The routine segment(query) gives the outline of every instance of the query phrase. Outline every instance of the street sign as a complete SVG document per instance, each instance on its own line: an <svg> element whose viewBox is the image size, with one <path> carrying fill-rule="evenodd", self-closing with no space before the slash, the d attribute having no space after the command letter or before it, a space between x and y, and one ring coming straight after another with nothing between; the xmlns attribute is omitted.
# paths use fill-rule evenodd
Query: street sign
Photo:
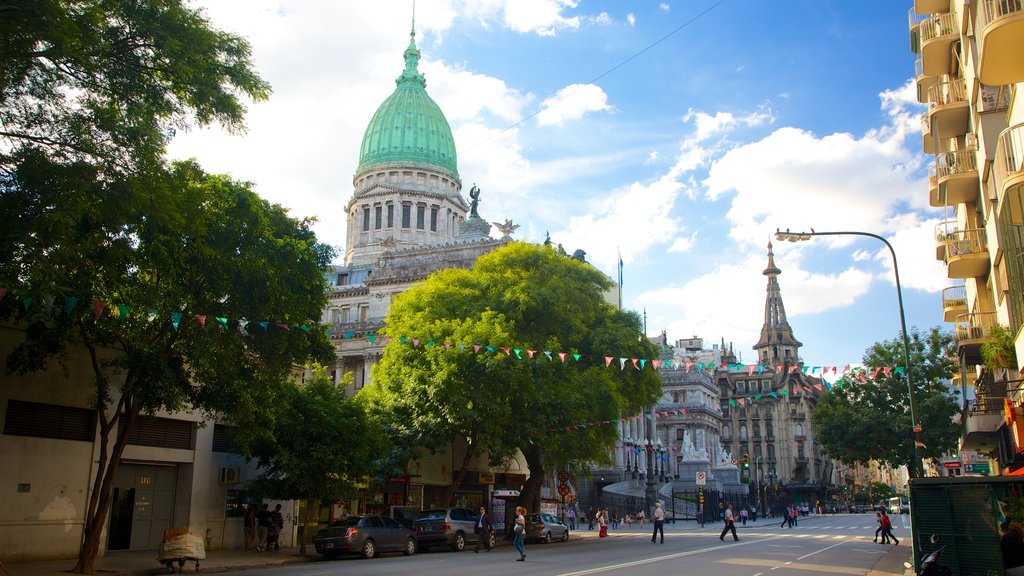
<svg viewBox="0 0 1024 576"><path fill-rule="evenodd" d="M922 431L922 427L920 424L913 426L913 432L918 433L919 433Z"/></svg>
<svg viewBox="0 0 1024 576"><path fill-rule="evenodd" d="M571 491L569 486L565 484L562 484L558 486L558 494L564 497L569 495Z"/></svg>
<svg viewBox="0 0 1024 576"><path fill-rule="evenodd" d="M696 483L698 486L702 486L706 484L706 473L703 471L697 471L696 474Z"/></svg>
<svg viewBox="0 0 1024 576"><path fill-rule="evenodd" d="M949 469L960 469L961 467L961 462L957 461L953 461L951 462L943 462L942 464L944 468Z"/></svg>
<svg viewBox="0 0 1024 576"><path fill-rule="evenodd" d="M569 474L566 470L562 470L560 471L559 471L557 476L559 481L562 483L566 483L569 478Z"/></svg>

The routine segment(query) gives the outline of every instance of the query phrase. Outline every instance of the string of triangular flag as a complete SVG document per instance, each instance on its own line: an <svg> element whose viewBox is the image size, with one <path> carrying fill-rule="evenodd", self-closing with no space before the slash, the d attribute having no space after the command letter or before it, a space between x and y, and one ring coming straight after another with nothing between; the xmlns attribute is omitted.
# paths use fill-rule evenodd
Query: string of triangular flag
<svg viewBox="0 0 1024 576"><path fill-rule="evenodd" d="M403 336L399 340L416 348L422 344L427 347L442 346L447 349L455 348L461 351L470 346L477 353L484 351L492 353L500 352L520 360L538 359L543 358L553 362L557 358L560 363L579 362L585 359L603 362L609 368L644 370L649 367L654 370L699 371L714 372L722 369L732 373L762 374L769 373L782 374L784 370L791 374L799 371L807 375L818 375L823 378L827 373L838 374L838 365L772 366L756 364L722 364L714 362L698 362L669 359L651 359L610 355L587 355L569 352L495 346L477 343L469 344L417 339ZM254 322L244 318L235 319L223 316L177 311L167 312L149 308L139 312L129 304L109 304L97 299L89 301L95 322L108 312L114 318L124 320L135 311L149 323L163 317L168 318L176 331L183 322L194 320L202 327L206 327L208 319L212 318L214 325L222 329L235 328L243 335L249 335L248 329L254 324L264 331L273 328L285 330L299 329L305 332L326 327L264 320ZM47 314L53 314L58 304L57 297L45 295L41 300L31 295L21 295L22 309L27 313L34 304L44 306ZM373 345L387 346L393 338L370 332L343 332L342 337L347 340L362 335ZM71 314L80 304L80 298L68 296L62 300L64 314ZM880 373L903 373L903 367L884 366L872 368L874 379ZM0 303L10 292L5 286L0 286ZM847 364L843 369L843 376L851 369ZM832 388L829 383L825 382L825 387ZM789 394L786 389L781 394ZM745 400L740 398L740 406ZM768 394L777 397L774 392Z"/></svg>
<svg viewBox="0 0 1024 576"><path fill-rule="evenodd" d="M235 328L243 335L249 335L248 330L254 325L267 332L270 328L286 330L298 329L308 333L316 326L307 324L297 324L267 320L253 321L244 318L234 319L224 316L176 311L168 312L150 308L140 311L127 304L110 304L98 299L92 299L89 303L94 321L98 322L106 313L118 320L127 320L133 313L150 324L159 318L165 318L170 321L175 330L179 330L183 322L195 320L203 329L207 326L208 320L212 320L212 324L222 329ZM52 315L56 313L70 315L79 307L80 299L72 296L65 297L59 303L57 298L51 295L44 296L40 302L33 296L19 296L23 311L27 313L34 304L44 306L47 314ZM0 303L9 293L6 287L0 286Z"/></svg>

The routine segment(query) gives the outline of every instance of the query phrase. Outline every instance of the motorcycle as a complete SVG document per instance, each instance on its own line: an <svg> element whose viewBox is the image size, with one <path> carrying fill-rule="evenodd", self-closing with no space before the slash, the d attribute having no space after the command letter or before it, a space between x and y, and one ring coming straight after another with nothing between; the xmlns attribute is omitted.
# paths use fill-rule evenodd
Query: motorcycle
<svg viewBox="0 0 1024 576"><path fill-rule="evenodd" d="M949 568L939 564L939 559L942 553L945 549L947 545L942 545L925 557L921 564L921 569L918 576L952 576L952 572ZM932 544L937 543L938 539L934 534L930 540Z"/></svg>

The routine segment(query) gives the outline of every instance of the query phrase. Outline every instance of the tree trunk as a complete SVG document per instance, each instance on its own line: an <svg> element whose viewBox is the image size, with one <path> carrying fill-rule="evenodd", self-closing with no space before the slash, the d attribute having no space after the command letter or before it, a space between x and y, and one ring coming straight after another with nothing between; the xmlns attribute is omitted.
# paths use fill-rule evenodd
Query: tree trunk
<svg viewBox="0 0 1024 576"><path fill-rule="evenodd" d="M101 538L104 526L111 507L113 482L127 442L128 433L133 427L139 413L139 408L133 401L133 397L129 394L121 397L114 417L108 422L103 422L100 432L100 453L85 519L84 536L78 560L71 572L77 574L96 574L95 563L101 544ZM108 458L107 451L111 432L115 434L119 418L126 418L122 433L118 434ZM105 407L99 406L100 411ZM123 407L124 413L119 412Z"/></svg>
<svg viewBox="0 0 1024 576"><path fill-rule="evenodd" d="M525 449L521 449L526 460L529 472L529 476L521 492L517 503L525 508L529 512L539 512L541 503L540 492L543 482L545 474L541 451L539 446L535 444L529 444Z"/></svg>
<svg viewBox="0 0 1024 576"><path fill-rule="evenodd" d="M321 507L321 502L318 498L311 500L307 500L306 505L305 516L303 520L302 535L300 541L299 555L304 557L306 554L307 543L310 539L309 530L311 515L312 505L315 500L317 509L315 518L319 518Z"/></svg>
<svg viewBox="0 0 1024 576"><path fill-rule="evenodd" d="M448 506L454 506L454 497L457 490L464 482L467 475L469 465L475 452L472 444L467 445L465 453L461 463L459 471L453 480L447 491L445 499Z"/></svg>

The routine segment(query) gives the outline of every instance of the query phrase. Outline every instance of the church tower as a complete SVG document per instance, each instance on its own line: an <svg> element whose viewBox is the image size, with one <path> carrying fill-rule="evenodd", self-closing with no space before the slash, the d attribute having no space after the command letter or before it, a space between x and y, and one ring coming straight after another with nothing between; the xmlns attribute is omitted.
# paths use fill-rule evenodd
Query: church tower
<svg viewBox="0 0 1024 576"><path fill-rule="evenodd" d="M764 318L764 323L761 330L760 338L753 348L757 352L759 364L772 367L799 365L798 349L803 345L794 336L787 319L778 281L778 277L781 271L774 262L774 257L770 240L768 246L768 265L763 273L768 279Z"/></svg>
<svg viewBox="0 0 1024 576"><path fill-rule="evenodd" d="M353 179L353 195L347 204L347 231L344 261L346 265L373 263L386 252L430 245L442 245L453 240L459 235L461 223L465 221L469 206L461 194L462 183L458 174L455 143L449 123L437 103L427 94L425 76L418 71L420 55L415 43L414 23L408 46L404 52L405 67L396 80L396 89L378 108L367 126L361 143L359 163Z"/></svg>

